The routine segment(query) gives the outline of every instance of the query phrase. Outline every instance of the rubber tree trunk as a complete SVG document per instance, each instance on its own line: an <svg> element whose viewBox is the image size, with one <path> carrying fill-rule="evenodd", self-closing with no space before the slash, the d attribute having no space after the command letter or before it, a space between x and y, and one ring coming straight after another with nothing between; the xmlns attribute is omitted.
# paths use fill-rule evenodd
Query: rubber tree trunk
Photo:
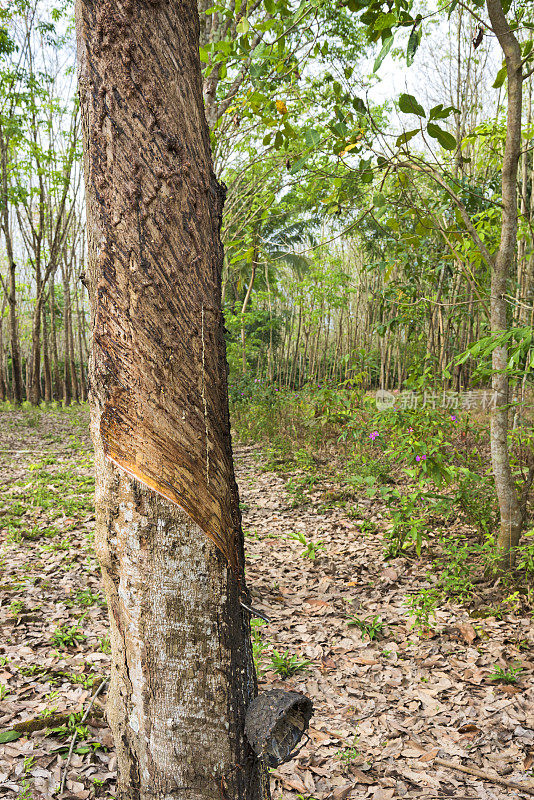
<svg viewBox="0 0 534 800"><path fill-rule="evenodd" d="M47 316L47 307L45 302L43 306L43 361L44 383L44 397L45 401L52 401L52 376L50 360L50 345L49 328Z"/></svg>
<svg viewBox="0 0 534 800"><path fill-rule="evenodd" d="M22 370L19 338L18 334L17 315L16 270L16 265L14 258L10 216L10 209L9 182L8 175L10 171L9 148L9 139L6 140L4 129L0 124L0 197L1 205L0 226L4 237L8 267L7 290L7 297L9 309L8 326L11 353L12 385L13 400L20 405L22 401Z"/></svg>
<svg viewBox="0 0 534 800"><path fill-rule="evenodd" d="M56 311L56 302L54 278L52 275L49 300L50 318L50 335L51 341L53 382L52 399L61 399L63 393L59 367L59 362L57 340Z"/></svg>
<svg viewBox="0 0 534 800"><path fill-rule="evenodd" d="M247 289L241 311L241 335L242 357L242 371L245 375L247 371L246 344L246 335L244 317L247 310L255 278L257 265L256 262L256 254L255 252L250 279Z"/></svg>
<svg viewBox="0 0 534 800"><path fill-rule="evenodd" d="M72 359L70 349L71 345L70 328L71 302L70 293L69 274L67 266L64 259L62 266L63 300L64 355L63 386L63 402L66 406L71 404L73 392Z"/></svg>
<svg viewBox="0 0 534 800"><path fill-rule="evenodd" d="M112 669L107 712L117 748L120 800L216 800L257 800L268 797L265 771L244 740L244 712L256 690L251 648L243 569L243 543L230 443L223 317L220 306L222 251L219 235L224 194L213 173L208 133L202 103L196 0L97 0L76 0L76 16L88 223L88 264L86 275L92 310L93 343L90 368L92 431L96 451L97 547L110 612Z"/></svg>
<svg viewBox="0 0 534 800"><path fill-rule="evenodd" d="M9 264L9 292L8 296L9 314L9 333L11 352L12 378L13 384L13 400L18 404L22 403L23 397L22 374L22 368L18 330L17 317L16 273L16 266L15 262L11 260Z"/></svg>
<svg viewBox="0 0 534 800"><path fill-rule="evenodd" d="M38 278L37 285L37 298L32 321L32 341L30 361L29 384L27 388L28 398L31 403L36 406L41 402L41 339L42 317L42 308L43 302L41 281Z"/></svg>
<svg viewBox="0 0 534 800"><path fill-rule="evenodd" d="M7 303L7 300L4 296L0 313L0 401L6 401L8 394L7 373L5 367L5 355L3 333L3 322L4 314Z"/></svg>
<svg viewBox="0 0 534 800"><path fill-rule="evenodd" d="M85 321L81 309L78 291L78 287L76 287L75 295L77 322L78 329L77 332L78 348L80 368L80 400L84 403L87 399L87 384L85 372L85 352L83 346L82 329Z"/></svg>
<svg viewBox="0 0 534 800"><path fill-rule="evenodd" d="M506 19L500 0L487 0L487 7L493 31L496 35L505 57L508 82L507 128L502 173L502 200L503 204L500 245L493 264L491 283L491 330L494 335L505 331L508 326L506 297L510 272L517 246L517 181L521 142L522 100L522 70L520 46ZM508 354L506 345L495 348L492 357L494 402L491 415L491 459L500 511L500 528L497 544L501 569L509 569L513 566L523 524L523 514L511 469L508 445L508 421L509 383L507 371Z"/></svg>

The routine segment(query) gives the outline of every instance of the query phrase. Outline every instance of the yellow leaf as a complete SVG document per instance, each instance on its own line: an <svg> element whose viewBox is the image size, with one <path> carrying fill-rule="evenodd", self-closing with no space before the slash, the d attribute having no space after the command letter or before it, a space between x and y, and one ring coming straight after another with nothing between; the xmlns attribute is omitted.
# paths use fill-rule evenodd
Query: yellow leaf
<svg viewBox="0 0 534 800"><path fill-rule="evenodd" d="M276 107L279 113L283 115L289 112L286 105L284 101L278 100L276 100Z"/></svg>

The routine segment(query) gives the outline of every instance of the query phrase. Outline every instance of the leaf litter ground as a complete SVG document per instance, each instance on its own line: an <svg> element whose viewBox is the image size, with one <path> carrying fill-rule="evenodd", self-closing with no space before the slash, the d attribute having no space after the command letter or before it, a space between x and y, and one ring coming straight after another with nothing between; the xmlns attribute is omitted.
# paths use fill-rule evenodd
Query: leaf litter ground
<svg viewBox="0 0 534 800"><path fill-rule="evenodd" d="M433 585L424 561L383 560L385 520L380 505L363 499L350 519L343 508L320 509L316 502L293 508L282 475L263 471L260 453L255 447L236 447L236 464L246 532L247 578L256 605L272 622L253 626L261 672L260 689L282 687L308 693L316 706L307 742L294 759L272 771L272 798L314 798L318 800L418 798L522 798L534 795L533 633L530 619L509 613L474 621L463 607L445 604L437 612L435 630L422 637L413 632L406 604L410 596ZM108 675L110 661L106 611L92 545L94 526L92 467L86 408L65 410L2 412L0 430L0 461L4 490L0 506L1 563L0 732L27 727L19 738L0 743L0 797L23 799L56 797L75 724L79 730L65 785L64 798L114 797L116 763L111 736L104 717L105 694L93 700L100 681ZM523 668L514 685L502 685L490 679L496 664L506 670L512 664ZM292 656L311 663L284 680L274 667ZM488 779L458 772L442 761L481 771ZM349 621L367 621L372 639ZM83 727L79 719L94 701ZM317 557L303 558L306 550Z"/></svg>

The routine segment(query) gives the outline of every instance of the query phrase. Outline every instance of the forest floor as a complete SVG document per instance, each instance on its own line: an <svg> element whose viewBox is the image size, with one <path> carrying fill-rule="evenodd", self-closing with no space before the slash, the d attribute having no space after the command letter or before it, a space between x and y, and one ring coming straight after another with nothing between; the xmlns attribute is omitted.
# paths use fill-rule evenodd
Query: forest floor
<svg viewBox="0 0 534 800"><path fill-rule="evenodd" d="M531 618L515 614L513 606L496 603L493 614L474 618L465 606L442 604L432 625L415 628L409 610L412 596L424 597L434 583L428 560L385 559L383 536L388 520L378 500L362 499L351 513L322 501L336 486L318 484L299 507L287 492L287 475L265 471L259 447L235 447L248 556L247 579L255 604L270 620L269 624L254 623L253 634L261 674L260 689L281 686L308 693L316 707L306 744L292 761L272 771L273 800L300 797L320 800L418 798L524 798L534 795L533 633ZM105 696L93 697L110 664L106 611L92 546L94 524L92 467L86 408L68 410L1 412L0 417L0 476L5 489L0 503L0 554L2 577L0 596L0 797L23 799L56 797L73 798L113 797L116 764L111 735L102 712ZM62 796L57 794L75 727L78 732ZM485 778L459 771L453 765L483 773Z"/></svg>

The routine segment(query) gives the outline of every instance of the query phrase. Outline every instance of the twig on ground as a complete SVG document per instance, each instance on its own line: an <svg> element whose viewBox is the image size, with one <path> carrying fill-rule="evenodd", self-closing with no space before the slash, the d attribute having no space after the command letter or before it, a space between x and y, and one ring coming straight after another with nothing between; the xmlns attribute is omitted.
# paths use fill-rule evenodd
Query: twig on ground
<svg viewBox="0 0 534 800"><path fill-rule="evenodd" d="M435 758L433 763L444 767L470 775L486 781L491 782L534 796L534 789L529 788L515 782L509 781L496 776L492 776L485 772L477 768L464 766L445 760L439 758Z"/></svg>
<svg viewBox="0 0 534 800"><path fill-rule="evenodd" d="M72 736L67 758L60 783L60 789L59 794L62 795L64 791L70 763L72 757L77 736L77 728L75 728ZM107 684L107 679L101 682L92 698L90 703L79 724L82 725L86 720L98 696Z"/></svg>

